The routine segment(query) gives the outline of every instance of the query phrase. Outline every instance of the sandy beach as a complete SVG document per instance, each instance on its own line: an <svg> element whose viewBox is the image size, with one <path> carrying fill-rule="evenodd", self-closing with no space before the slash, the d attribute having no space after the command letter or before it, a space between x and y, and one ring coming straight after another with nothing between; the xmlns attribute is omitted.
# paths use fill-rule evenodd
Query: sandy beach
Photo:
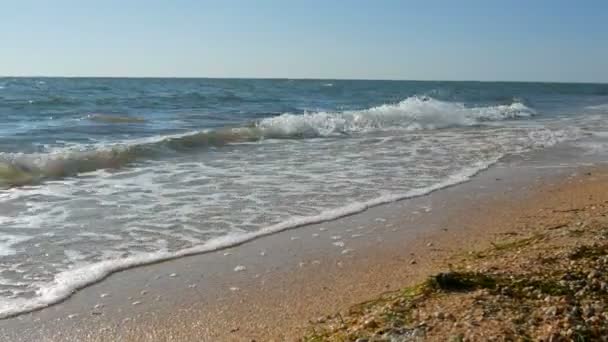
<svg viewBox="0 0 608 342"><path fill-rule="evenodd" d="M188 257L117 273L94 285L81 290L64 302L42 310L0 321L2 340L13 341L286 341L298 340L310 331L311 324L325 321L326 317L382 294L419 283L438 272L446 271L455 256L485 249L506 238L525 237L534 229L552 227L570 218L569 209L604 204L608 180L606 170L579 156L576 149L556 149L552 152L507 159L475 177L472 181L441 190L429 195L372 208L366 212L329 222L297 228L217 252Z"/></svg>

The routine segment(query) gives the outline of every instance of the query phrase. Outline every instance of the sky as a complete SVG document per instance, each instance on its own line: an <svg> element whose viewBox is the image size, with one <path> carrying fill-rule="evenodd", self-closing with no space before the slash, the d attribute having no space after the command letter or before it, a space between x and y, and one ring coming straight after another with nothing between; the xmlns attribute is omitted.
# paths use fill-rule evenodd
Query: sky
<svg viewBox="0 0 608 342"><path fill-rule="evenodd" d="M0 76L81 76L324 78L371 79L608 82L608 1L480 0L441 1L425 0L229 0L217 1L195 0L7 0L0 2Z"/></svg>

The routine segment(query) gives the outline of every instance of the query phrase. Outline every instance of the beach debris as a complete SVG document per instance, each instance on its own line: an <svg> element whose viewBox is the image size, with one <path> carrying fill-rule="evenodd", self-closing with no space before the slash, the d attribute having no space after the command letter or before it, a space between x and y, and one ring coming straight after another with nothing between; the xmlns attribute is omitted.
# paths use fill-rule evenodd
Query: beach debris
<svg viewBox="0 0 608 342"><path fill-rule="evenodd" d="M342 249L341 254L349 254L353 252L355 250L351 249L348 248L343 250Z"/></svg>
<svg viewBox="0 0 608 342"><path fill-rule="evenodd" d="M298 240L301 238L297 236L292 236L290 239L291 241Z"/></svg>
<svg viewBox="0 0 608 342"><path fill-rule="evenodd" d="M319 237L319 234L318 233L314 233L313 232L312 237L316 237L314 238Z"/></svg>
<svg viewBox="0 0 608 342"><path fill-rule="evenodd" d="M264 250L262 250L262 252L261 250L259 254L262 256L264 256L268 253Z"/></svg>
<svg viewBox="0 0 608 342"><path fill-rule="evenodd" d="M358 238L364 236L361 234L353 234L352 233L351 238Z"/></svg>
<svg viewBox="0 0 608 342"><path fill-rule="evenodd" d="M340 235L336 235L329 237L333 240L338 240L342 238Z"/></svg>
<svg viewBox="0 0 608 342"><path fill-rule="evenodd" d="M101 293L100 296L102 298L108 297L110 294L108 293Z"/></svg>
<svg viewBox="0 0 608 342"><path fill-rule="evenodd" d="M428 247L432 247L434 244L431 242L429 242L425 245Z"/></svg>
<svg viewBox="0 0 608 342"><path fill-rule="evenodd" d="M340 247L344 247L345 245L346 244L342 241L338 241L331 243L335 246Z"/></svg>
<svg viewBox="0 0 608 342"><path fill-rule="evenodd" d="M320 227L319 230L320 231L325 231L328 229L324 227Z"/></svg>
<svg viewBox="0 0 608 342"><path fill-rule="evenodd" d="M92 308L96 309L100 309L104 307L104 304L100 303L97 304Z"/></svg>
<svg viewBox="0 0 608 342"><path fill-rule="evenodd" d="M148 291L146 290L142 290L141 292L140 290L140 295L146 295Z"/></svg>
<svg viewBox="0 0 608 342"><path fill-rule="evenodd" d="M226 252L222 254L225 256L229 256L233 254L230 252Z"/></svg>
<svg viewBox="0 0 608 342"><path fill-rule="evenodd" d="M246 269L246 267L242 265L237 265L234 269L235 272L239 272L247 270Z"/></svg>
<svg viewBox="0 0 608 342"><path fill-rule="evenodd" d="M321 263L320 260L314 260L310 263L314 265L319 265Z"/></svg>
<svg viewBox="0 0 608 342"><path fill-rule="evenodd" d="M230 287L230 291L236 292L234 291L238 291L241 289L238 287Z"/></svg>
<svg viewBox="0 0 608 342"><path fill-rule="evenodd" d="M67 316L70 320L71 319L75 318L79 316L79 314L71 314Z"/></svg>
<svg viewBox="0 0 608 342"><path fill-rule="evenodd" d="M172 273L168 276L173 278L176 277L177 277L177 273Z"/></svg>
<svg viewBox="0 0 608 342"><path fill-rule="evenodd" d="M131 304L135 306L140 304L143 302L139 301L138 301L131 302L133 303Z"/></svg>
<svg viewBox="0 0 608 342"><path fill-rule="evenodd" d="M197 284L190 284L189 283L188 288L196 288L197 286Z"/></svg>

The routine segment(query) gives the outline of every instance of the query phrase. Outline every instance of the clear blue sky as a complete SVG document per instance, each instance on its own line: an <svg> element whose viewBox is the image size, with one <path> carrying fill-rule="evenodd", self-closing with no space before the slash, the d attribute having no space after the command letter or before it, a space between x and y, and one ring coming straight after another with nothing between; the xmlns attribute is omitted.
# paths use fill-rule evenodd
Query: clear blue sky
<svg viewBox="0 0 608 342"><path fill-rule="evenodd" d="M0 2L0 75L93 76L262 77L465 80L584 81L608 82L608 1L481 0L477 1L335 0L227 0L223 1L181 0L8 0Z"/></svg>

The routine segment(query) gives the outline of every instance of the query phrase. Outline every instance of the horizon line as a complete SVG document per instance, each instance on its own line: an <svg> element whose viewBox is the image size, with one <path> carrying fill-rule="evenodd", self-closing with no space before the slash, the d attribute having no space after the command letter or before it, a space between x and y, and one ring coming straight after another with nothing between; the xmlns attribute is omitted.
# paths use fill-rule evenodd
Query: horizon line
<svg viewBox="0 0 608 342"><path fill-rule="evenodd" d="M543 81L521 80L486 80L464 79L404 79L397 78L393 79L389 78L339 78L317 77L265 77L259 76L253 77L231 76L214 77L206 76L112 76L72 75L68 76L46 75L0 75L0 79L5 78L59 78L82 79L88 78L109 79L203 79L248 80L294 80L313 81L317 80L336 81L376 81L399 82L453 82L498 83L534 83L557 84L583 84L606 85L608 81Z"/></svg>

